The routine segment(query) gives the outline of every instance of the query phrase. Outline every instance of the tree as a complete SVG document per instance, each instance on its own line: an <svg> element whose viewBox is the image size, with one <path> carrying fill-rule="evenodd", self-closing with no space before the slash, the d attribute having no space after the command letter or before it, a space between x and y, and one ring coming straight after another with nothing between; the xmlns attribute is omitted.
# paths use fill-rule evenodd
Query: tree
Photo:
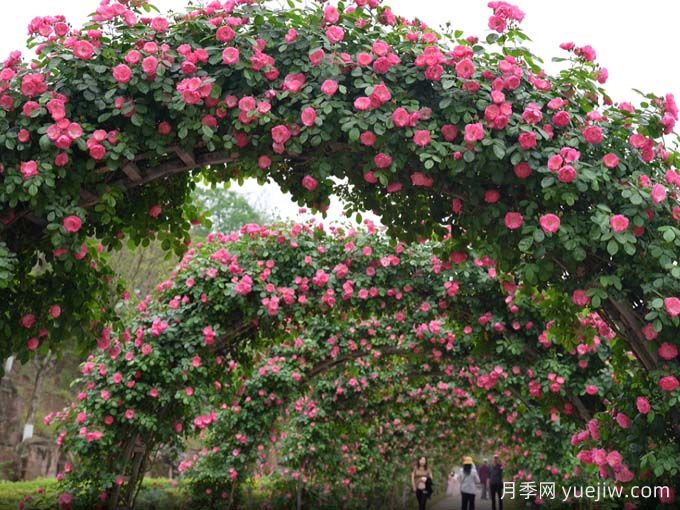
<svg viewBox="0 0 680 510"><path fill-rule="evenodd" d="M273 221L274 217L266 211L255 209L242 194L219 187L211 188L197 187L194 192L194 199L210 220L210 224L205 226L195 226L192 230L192 235L198 235L204 238L211 232L220 232L227 233L238 230L247 223L266 224Z"/></svg>

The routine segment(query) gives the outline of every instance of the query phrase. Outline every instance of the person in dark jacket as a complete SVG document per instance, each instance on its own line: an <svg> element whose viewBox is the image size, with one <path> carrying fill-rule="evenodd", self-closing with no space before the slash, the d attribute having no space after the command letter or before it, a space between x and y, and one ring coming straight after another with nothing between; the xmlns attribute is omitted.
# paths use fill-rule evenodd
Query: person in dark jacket
<svg viewBox="0 0 680 510"><path fill-rule="evenodd" d="M490 468L488 459L484 459L483 463L480 467L478 471L479 476L482 487L481 499L484 500L488 499L487 494L489 475L490 477Z"/></svg>
<svg viewBox="0 0 680 510"><path fill-rule="evenodd" d="M498 497L499 506L498 510L503 510L503 503L502 499L503 489L503 468L499 456L495 454L494 458L494 462L490 469L489 484L492 506L492 510L497 510L496 505L496 497Z"/></svg>

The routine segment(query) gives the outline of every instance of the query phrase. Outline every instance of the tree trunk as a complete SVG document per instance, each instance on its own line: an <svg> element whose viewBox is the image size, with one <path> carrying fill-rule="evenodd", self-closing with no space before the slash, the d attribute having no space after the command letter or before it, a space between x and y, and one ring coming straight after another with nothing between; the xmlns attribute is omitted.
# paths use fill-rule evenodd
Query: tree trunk
<svg viewBox="0 0 680 510"><path fill-rule="evenodd" d="M28 403L28 407L24 427L24 433L23 440L28 439L32 436L32 430L27 436L27 427L32 426L35 420L35 416L37 409L37 404L40 394L40 388L44 377L51 367L53 363L53 358L52 353L49 351L42 359L38 354L34 359L34 365L36 370L30 397Z"/></svg>

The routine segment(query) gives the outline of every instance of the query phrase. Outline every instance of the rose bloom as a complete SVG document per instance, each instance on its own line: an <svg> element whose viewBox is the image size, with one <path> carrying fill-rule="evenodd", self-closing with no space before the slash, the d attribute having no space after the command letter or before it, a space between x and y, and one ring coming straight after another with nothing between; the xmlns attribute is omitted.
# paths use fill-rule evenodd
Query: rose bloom
<svg viewBox="0 0 680 510"><path fill-rule="evenodd" d="M524 132L519 135L518 140L520 147L524 150L528 150L536 147L537 142L536 141L536 137L535 133L528 132Z"/></svg>
<svg viewBox="0 0 680 510"><path fill-rule="evenodd" d="M273 141L278 144L284 144L291 138L291 133L289 129L284 125L277 125L271 129L271 133Z"/></svg>
<svg viewBox="0 0 680 510"><path fill-rule="evenodd" d="M238 63L240 58L239 49L232 47L228 47L223 50L222 55L222 59L224 64L232 65Z"/></svg>
<svg viewBox="0 0 680 510"><path fill-rule="evenodd" d="M467 124L465 127L465 133L464 137L465 141L470 143L478 141L484 139L485 135L484 129L481 123L476 123L472 124Z"/></svg>
<svg viewBox="0 0 680 510"><path fill-rule="evenodd" d="M560 226L560 218L554 214L550 213L541 216L539 222L544 232L549 233L554 233L558 231Z"/></svg>
<svg viewBox="0 0 680 510"><path fill-rule="evenodd" d="M63 225L66 231L70 233L74 233L79 231L82 225L82 221L79 217L74 215L71 215L63 219Z"/></svg>
<svg viewBox="0 0 680 510"><path fill-rule="evenodd" d="M129 82L132 76L132 71L127 65L123 64L119 64L113 68L112 73L115 80L119 83L125 84Z"/></svg>
<svg viewBox="0 0 680 510"><path fill-rule="evenodd" d="M312 107L308 107L302 110L301 116L301 120L303 125L310 127L314 124L317 117L316 110Z"/></svg>
<svg viewBox="0 0 680 510"><path fill-rule="evenodd" d="M37 164L34 160L31 160L26 162L22 162L20 166L20 171L24 180L26 180L39 174Z"/></svg>
<svg viewBox="0 0 680 510"><path fill-rule="evenodd" d="M598 144L602 142L603 138L603 133L601 128L597 126L589 126L583 130L583 135L586 141L591 144Z"/></svg>
<svg viewBox="0 0 680 510"><path fill-rule="evenodd" d="M671 317L675 317L680 315L680 299L676 297L669 297L664 299L664 306L667 312Z"/></svg>
<svg viewBox="0 0 680 510"><path fill-rule="evenodd" d="M333 80L328 79L323 82L321 86L321 90L325 95L329 96L333 96L336 92L338 90L338 86L337 82Z"/></svg>
<svg viewBox="0 0 680 510"><path fill-rule="evenodd" d="M428 145L431 141L431 133L427 130L415 130L413 137L413 142L420 147L424 147Z"/></svg>
<svg viewBox="0 0 680 510"><path fill-rule="evenodd" d="M619 163L619 159L616 155L612 153L609 153L604 156L603 157L603 162L604 166L610 169L617 167Z"/></svg>
<svg viewBox="0 0 680 510"><path fill-rule="evenodd" d="M387 168L391 165L393 160L392 157L387 154L383 153L378 153L374 158L374 162L377 168L383 169Z"/></svg>
<svg viewBox="0 0 680 510"><path fill-rule="evenodd" d="M94 53L94 46L90 42L83 40L79 40L74 44L73 49L73 53L75 57L80 59L87 60L91 59Z"/></svg>
<svg viewBox="0 0 680 510"><path fill-rule="evenodd" d="M565 183L570 183L574 181L577 177L577 173L573 166L569 165L564 165L566 166L561 167L557 173L557 177L560 182Z"/></svg>
<svg viewBox="0 0 680 510"><path fill-rule="evenodd" d="M573 292L572 297L572 302L578 306L584 307L590 302L590 298L589 298L584 290L578 289Z"/></svg>
<svg viewBox="0 0 680 510"><path fill-rule="evenodd" d="M628 218L621 214L617 214L610 218L610 223L612 230L616 233L621 233L626 231L629 225L629 221Z"/></svg>
<svg viewBox="0 0 680 510"><path fill-rule="evenodd" d="M318 184L317 180L312 177L313 176L307 175L303 177L302 182L302 186L306 189L311 192L315 190L317 188Z"/></svg>
<svg viewBox="0 0 680 510"><path fill-rule="evenodd" d="M659 386L663 391L670 392L674 391L680 386L680 382L678 380L675 376L664 376L659 381Z"/></svg>
<svg viewBox="0 0 680 510"><path fill-rule="evenodd" d="M670 361L678 356L678 349L676 345L667 342L663 342L660 346L658 350L659 356L665 360Z"/></svg>
<svg viewBox="0 0 680 510"><path fill-rule="evenodd" d="M504 222L507 228L511 230L515 230L521 227L523 223L523 216L518 212L509 212L505 214Z"/></svg>
<svg viewBox="0 0 680 510"><path fill-rule="evenodd" d="M641 414L647 414L650 412L651 408L650 404L647 398L643 397L638 397L636 401L636 405L638 410Z"/></svg>
<svg viewBox="0 0 680 510"><path fill-rule="evenodd" d="M516 176L520 179L525 179L529 177L533 172L530 166L527 162L521 162L514 166L514 172Z"/></svg>

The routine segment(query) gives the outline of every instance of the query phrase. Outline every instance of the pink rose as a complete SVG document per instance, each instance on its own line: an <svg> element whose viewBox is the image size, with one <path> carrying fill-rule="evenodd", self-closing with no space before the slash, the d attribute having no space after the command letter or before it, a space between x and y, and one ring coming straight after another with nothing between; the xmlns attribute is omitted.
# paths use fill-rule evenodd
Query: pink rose
<svg viewBox="0 0 680 510"><path fill-rule="evenodd" d="M73 49L73 53L75 57L80 59L87 60L91 59L94 53L94 49L93 45L89 42L84 40L79 40L74 44Z"/></svg>
<svg viewBox="0 0 680 510"><path fill-rule="evenodd" d="M318 184L317 180L311 176L309 175L305 175L302 180L302 186L306 189L311 192L315 190L317 188Z"/></svg>
<svg viewBox="0 0 680 510"><path fill-rule="evenodd" d="M443 137L446 141L450 142L454 141L458 134L458 130L456 126L452 124L444 124L441 129L441 133Z"/></svg>
<svg viewBox="0 0 680 510"><path fill-rule="evenodd" d="M344 30L338 26L334 25L325 30L325 34L327 39L331 44L335 44L342 41L344 38Z"/></svg>
<svg viewBox="0 0 680 510"><path fill-rule="evenodd" d="M308 127L314 125L317 115L316 110L312 107L308 107L302 110L301 117L302 124Z"/></svg>
<svg viewBox="0 0 680 510"><path fill-rule="evenodd" d="M39 343L40 343L38 338L33 337L27 340L27 349L31 351L35 351L39 347Z"/></svg>
<svg viewBox="0 0 680 510"><path fill-rule="evenodd" d="M339 12L336 7L331 5L327 5L324 9L323 13L325 22L331 24L337 23L340 17Z"/></svg>
<svg viewBox="0 0 680 510"><path fill-rule="evenodd" d="M568 112L564 111L560 111L555 113L552 117L552 123L557 127L566 127L570 122L570 116Z"/></svg>
<svg viewBox="0 0 680 510"><path fill-rule="evenodd" d="M363 97L358 97L354 102L354 108L360 111L365 111L371 108L371 101L369 97L361 96Z"/></svg>
<svg viewBox="0 0 680 510"><path fill-rule="evenodd" d="M306 76L302 73L292 73L285 76L282 86L283 89L293 93L299 92L302 88L306 81Z"/></svg>
<svg viewBox="0 0 680 510"><path fill-rule="evenodd" d="M273 141L278 144L284 144L291 138L291 133L289 129L284 125L277 125L271 129L271 133Z"/></svg>
<svg viewBox="0 0 680 510"><path fill-rule="evenodd" d="M376 143L377 139L376 135L372 132L370 131L366 131L360 134L360 143L363 145L368 146L372 146Z"/></svg>
<svg viewBox="0 0 680 510"><path fill-rule="evenodd" d="M410 117L406 109L402 107L398 107L391 115L391 119L396 127L402 128L409 125Z"/></svg>
<svg viewBox="0 0 680 510"><path fill-rule="evenodd" d="M630 424L630 420L629 419L626 415L622 413L618 413L616 416L616 420L620 427L624 429L625 429L629 428ZM609 464L613 466L611 463Z"/></svg>
<svg viewBox="0 0 680 510"><path fill-rule="evenodd" d="M329 96L333 96L336 92L338 90L338 86L337 82L333 80L329 79L325 80L321 86L321 90L325 95Z"/></svg>
<svg viewBox="0 0 680 510"><path fill-rule="evenodd" d="M669 297L664 299L664 306L667 312L671 317L675 317L680 315L680 299L676 297Z"/></svg>
<svg viewBox="0 0 680 510"><path fill-rule="evenodd" d="M162 17L155 17L151 22L151 28L156 32L164 32L168 29L169 25L169 24L168 20Z"/></svg>
<svg viewBox="0 0 680 510"><path fill-rule="evenodd" d="M74 215L66 216L63 221L63 225L66 231L70 233L75 233L79 231L82 225L82 221L79 217Z"/></svg>
<svg viewBox="0 0 680 510"><path fill-rule="evenodd" d="M578 306L584 307L590 302L590 298L589 298L584 290L578 289L573 292L572 297L572 302Z"/></svg>
<svg viewBox="0 0 680 510"><path fill-rule="evenodd" d="M230 26L225 25L216 30L216 38L221 42L228 42L235 38L235 32Z"/></svg>
<svg viewBox="0 0 680 510"><path fill-rule="evenodd" d="M544 232L549 233L554 233L558 231L561 223L560 218L554 214L550 213L541 216L539 221L540 225Z"/></svg>
<svg viewBox="0 0 680 510"><path fill-rule="evenodd" d="M604 166L610 169L617 167L619 163L619 159L616 155L612 153L607 153L603 158L603 162Z"/></svg>
<svg viewBox="0 0 680 510"><path fill-rule="evenodd" d="M488 25L489 29L493 30L499 33L504 32L507 26L506 20L501 17L496 15L492 15L488 21Z"/></svg>
<svg viewBox="0 0 680 510"><path fill-rule="evenodd" d="M565 165L558 170L557 175L558 180L563 183L570 183L574 181L577 177L577 173L573 166L569 165Z"/></svg>
<svg viewBox="0 0 680 510"><path fill-rule="evenodd" d="M505 214L504 223L508 229L513 230L519 229L523 224L523 216L518 212L509 212Z"/></svg>
<svg viewBox="0 0 680 510"><path fill-rule="evenodd" d="M132 72L130 68L125 64L119 64L113 68L112 73L115 80L119 83L125 84L129 82L132 76Z"/></svg>
<svg viewBox="0 0 680 510"><path fill-rule="evenodd" d="M537 146L536 138L536 134L531 132L524 132L519 135L518 140L520 147L524 150L529 150Z"/></svg>
<svg viewBox="0 0 680 510"><path fill-rule="evenodd" d="M514 172L516 176L520 179L525 179L529 177L533 172L530 166L527 162L521 162L514 166Z"/></svg>
<svg viewBox="0 0 680 510"><path fill-rule="evenodd" d="M610 223L612 230L616 233L621 233L626 231L629 225L629 221L628 218L621 214L617 214L610 218Z"/></svg>
<svg viewBox="0 0 680 510"><path fill-rule="evenodd" d="M162 207L160 205L156 204L150 208L149 213L148 213L150 217L155 219L156 218L160 215L162 211Z"/></svg>
<svg viewBox="0 0 680 510"><path fill-rule="evenodd" d="M383 169L387 168L391 165L393 160L392 157L384 153L378 153L374 158L374 162L377 168Z"/></svg>
<svg viewBox="0 0 680 510"><path fill-rule="evenodd" d="M149 76L155 75L158 65L158 59L154 56L148 56L143 59L142 64L142 68L145 73Z"/></svg>
<svg viewBox="0 0 680 510"><path fill-rule="evenodd" d="M240 54L238 49L234 47L228 47L223 50L222 55L222 59L224 64L232 65L238 63L240 58Z"/></svg>
<svg viewBox="0 0 680 510"><path fill-rule="evenodd" d="M457 76L463 79L470 79L474 74L475 70L475 66L470 58L464 58L457 63L455 67Z"/></svg>
<svg viewBox="0 0 680 510"><path fill-rule="evenodd" d="M39 171L38 172L38 167L36 161L32 160L26 162L22 162L20 166L20 171L24 180L26 180L34 176L38 175Z"/></svg>
<svg viewBox="0 0 680 510"><path fill-rule="evenodd" d="M667 342L663 342L660 346L658 350L659 356L665 360L670 361L678 356L678 349L676 345Z"/></svg>
<svg viewBox="0 0 680 510"><path fill-rule="evenodd" d="M678 380L675 376L664 376L659 381L659 386L663 391L670 392L674 391L680 386L680 382Z"/></svg>
<svg viewBox="0 0 680 510"><path fill-rule="evenodd" d="M583 130L583 135L587 143L594 144L598 144L602 142L603 138L603 133L601 128L597 126L589 126Z"/></svg>
<svg viewBox="0 0 680 510"><path fill-rule="evenodd" d="M420 147L424 147L430 144L431 140L431 135L429 130L415 130L413 137L413 142Z"/></svg>
<svg viewBox="0 0 680 510"><path fill-rule="evenodd" d="M472 143L484 139L485 135L484 129L481 123L476 123L472 124L466 124L465 129L464 140L469 143Z"/></svg>
<svg viewBox="0 0 680 510"><path fill-rule="evenodd" d="M130 65L135 65L139 63L141 60L141 53L137 50L130 50L123 59Z"/></svg>
<svg viewBox="0 0 680 510"><path fill-rule="evenodd" d="M651 195L652 200L654 204L659 204L665 201L667 196L667 188L660 184L654 184L652 188Z"/></svg>
<svg viewBox="0 0 680 510"><path fill-rule="evenodd" d="M650 412L651 408L650 404L647 398L643 397L638 397L636 401L636 405L638 410L641 414L647 414Z"/></svg>
<svg viewBox="0 0 680 510"><path fill-rule="evenodd" d="M433 183L433 179L420 172L416 172L411 175L411 181L414 186L432 187Z"/></svg>

